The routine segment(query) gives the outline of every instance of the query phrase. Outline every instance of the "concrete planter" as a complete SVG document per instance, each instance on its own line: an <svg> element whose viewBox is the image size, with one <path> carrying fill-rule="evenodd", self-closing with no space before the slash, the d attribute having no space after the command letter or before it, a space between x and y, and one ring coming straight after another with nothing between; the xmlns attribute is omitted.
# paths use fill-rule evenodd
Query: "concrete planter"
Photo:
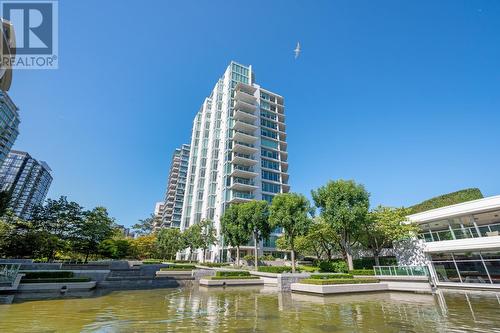
<svg viewBox="0 0 500 333"><path fill-rule="evenodd" d="M383 283L369 283L349 284L327 285L317 285L298 283L291 283L291 291L294 292L308 293L312 294L327 295L333 294L356 293L369 292L388 291L389 289L387 284Z"/></svg>
<svg viewBox="0 0 500 333"><path fill-rule="evenodd" d="M200 287L201 286L213 287L232 286L236 286L257 285L263 285L264 281L261 279L231 279L219 280L203 279L203 278L199 280Z"/></svg>
<svg viewBox="0 0 500 333"><path fill-rule="evenodd" d="M42 292L61 291L61 289L69 291L87 291L95 288L97 282L93 281L87 282L72 282L64 283L66 282L48 283L24 283L19 284L18 288L18 292Z"/></svg>

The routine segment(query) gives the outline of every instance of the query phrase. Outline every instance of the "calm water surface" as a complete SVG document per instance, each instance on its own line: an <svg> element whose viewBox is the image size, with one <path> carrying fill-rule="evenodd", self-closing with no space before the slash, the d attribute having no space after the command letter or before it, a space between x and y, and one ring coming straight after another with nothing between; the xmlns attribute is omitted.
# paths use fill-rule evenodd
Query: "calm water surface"
<svg viewBox="0 0 500 333"><path fill-rule="evenodd" d="M90 298L69 298L20 302L9 305L0 305L0 332L213 332L407 332L500 332L500 296L494 293L466 294L417 295L408 293L385 293L322 297L279 293L267 288L210 289L191 287L180 289L166 289L127 291L116 291L103 295Z"/></svg>

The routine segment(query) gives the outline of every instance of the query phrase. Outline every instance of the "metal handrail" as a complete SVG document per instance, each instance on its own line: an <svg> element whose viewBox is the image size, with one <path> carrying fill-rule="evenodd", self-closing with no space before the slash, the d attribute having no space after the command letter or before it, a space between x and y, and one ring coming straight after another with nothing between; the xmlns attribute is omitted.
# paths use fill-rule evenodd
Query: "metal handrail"
<svg viewBox="0 0 500 333"><path fill-rule="evenodd" d="M21 264L13 263L8 263L4 264L0 264L0 283L13 283L16 278L20 268Z"/></svg>
<svg viewBox="0 0 500 333"><path fill-rule="evenodd" d="M411 266L374 266L373 268L376 276L428 276L429 274L427 266L421 266L413 265Z"/></svg>

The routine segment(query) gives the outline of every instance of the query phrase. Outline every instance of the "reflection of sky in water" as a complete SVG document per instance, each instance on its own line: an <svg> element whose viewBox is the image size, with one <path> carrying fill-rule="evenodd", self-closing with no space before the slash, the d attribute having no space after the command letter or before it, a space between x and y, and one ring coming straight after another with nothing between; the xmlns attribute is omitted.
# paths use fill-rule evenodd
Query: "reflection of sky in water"
<svg viewBox="0 0 500 333"><path fill-rule="evenodd" d="M500 327L500 298L494 293L441 293L435 296L406 293L379 293L322 297L299 294L280 294L261 287L249 287L238 289L200 289L196 288L119 291L92 298L47 300L26 302L0 306L0 322L2 332L157 332L352 332L493 332Z"/></svg>

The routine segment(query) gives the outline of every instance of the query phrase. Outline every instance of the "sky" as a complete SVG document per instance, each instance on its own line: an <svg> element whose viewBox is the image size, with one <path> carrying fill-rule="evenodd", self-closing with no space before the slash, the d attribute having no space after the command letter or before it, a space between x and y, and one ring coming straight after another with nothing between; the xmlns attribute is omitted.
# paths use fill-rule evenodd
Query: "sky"
<svg viewBox="0 0 500 333"><path fill-rule="evenodd" d="M152 213L156 201L162 201L173 149L190 140L193 117L231 60L253 66L258 84L285 97L291 190L310 196L310 192L330 180L351 179L363 184L371 194L371 205L408 206L437 195L469 187L478 187L487 196L500 194L500 1L434 0L404 1L395 0L261 1L59 0L59 70L17 70L9 93L20 109L21 125L15 149L23 150L52 166L54 179L48 197L55 198L64 195L88 209L104 205L119 224L130 225ZM303 53L295 60L293 51L298 40Z"/></svg>

